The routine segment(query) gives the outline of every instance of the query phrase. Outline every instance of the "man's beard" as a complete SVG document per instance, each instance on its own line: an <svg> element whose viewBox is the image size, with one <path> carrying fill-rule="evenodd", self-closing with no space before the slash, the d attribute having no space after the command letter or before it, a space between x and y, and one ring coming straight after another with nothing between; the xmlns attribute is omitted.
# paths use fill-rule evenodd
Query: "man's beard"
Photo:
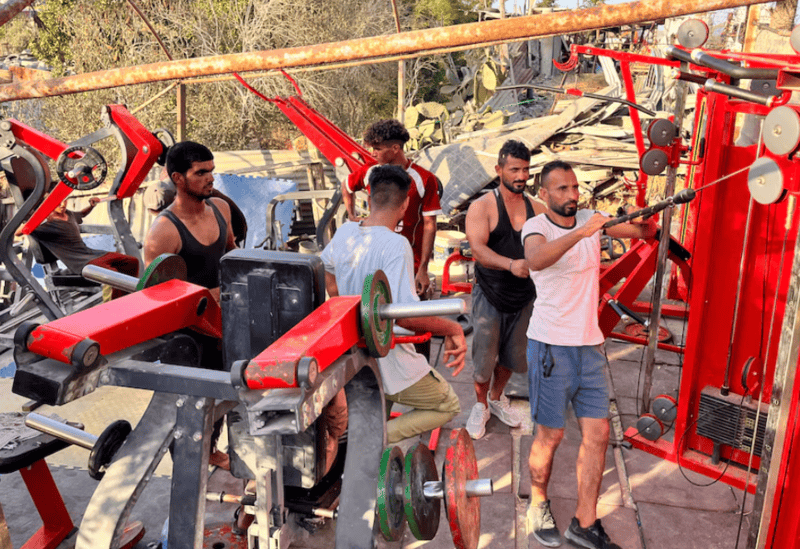
<svg viewBox="0 0 800 549"><path fill-rule="evenodd" d="M577 212L577 203L573 202L568 202L562 205L558 206L549 205L550 209L559 215L566 217L574 217Z"/></svg>
<svg viewBox="0 0 800 549"><path fill-rule="evenodd" d="M205 188L202 191L198 192L191 191L187 189L186 192L189 196L199 201L203 201L213 196L213 188L206 191Z"/></svg>
<svg viewBox="0 0 800 549"><path fill-rule="evenodd" d="M505 180L501 178L502 184L510 191L515 194L522 194L525 189L525 181L517 180L509 183L505 181ZM521 188L517 189L514 185L516 183L523 183Z"/></svg>

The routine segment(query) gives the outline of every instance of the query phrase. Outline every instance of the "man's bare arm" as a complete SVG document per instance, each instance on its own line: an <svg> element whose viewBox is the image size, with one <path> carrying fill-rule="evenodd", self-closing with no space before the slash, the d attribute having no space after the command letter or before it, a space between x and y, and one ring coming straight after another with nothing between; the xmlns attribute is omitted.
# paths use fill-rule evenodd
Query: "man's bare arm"
<svg viewBox="0 0 800 549"><path fill-rule="evenodd" d="M325 270L325 280L326 288L327 292L330 297L335 297L339 296L338 287L336 280L335 275Z"/></svg>
<svg viewBox="0 0 800 549"><path fill-rule="evenodd" d="M488 209L491 202L484 197L476 201L469 207L465 221L467 238L469 242L473 258L484 267L499 270L511 271L515 276L524 278L528 276L527 268L523 260L516 260L499 254L488 247L489 233L490 235Z"/></svg>
<svg viewBox="0 0 800 549"><path fill-rule="evenodd" d="M227 230L225 252L229 251L236 248L235 238L232 226L232 218L230 206L226 201L220 198L212 198L212 200L222 214L226 222Z"/></svg>
<svg viewBox="0 0 800 549"><path fill-rule="evenodd" d="M143 247L145 265L149 265L152 261L160 255L166 253L177 254L181 248L181 243L180 236L173 223L161 216L155 220L148 233L145 239Z"/></svg>
<svg viewBox="0 0 800 549"><path fill-rule="evenodd" d="M616 238L632 238L645 239L652 238L657 231L658 227L654 219L650 218L646 220L638 222L634 221L613 226L606 229L606 234Z"/></svg>
<svg viewBox="0 0 800 549"><path fill-rule="evenodd" d="M430 279L428 273L428 266L432 254L436 232L436 216L423 216L423 235L420 260L420 264L415 277L416 287L418 294L424 293L430 285Z"/></svg>
<svg viewBox="0 0 800 549"><path fill-rule="evenodd" d="M452 375L457 376L464 367L467 348L466 340L462 329L459 323L446 318L431 316L433 317L425 317L398 319L397 324L405 329L420 333L429 332L433 335L445 335L445 357L446 367L453 369ZM451 361L447 361L447 357L451 357Z"/></svg>
<svg viewBox="0 0 800 549"><path fill-rule="evenodd" d="M540 271L554 264L570 249L581 240L594 234L601 229L608 218L596 212L585 224L554 240L548 242L543 235L535 234L527 236L524 243L525 257L528 267L533 271Z"/></svg>
<svg viewBox="0 0 800 549"><path fill-rule="evenodd" d="M356 220L355 209L355 194L350 192L348 185L349 177L342 182L341 187L342 201L346 208L349 220Z"/></svg>

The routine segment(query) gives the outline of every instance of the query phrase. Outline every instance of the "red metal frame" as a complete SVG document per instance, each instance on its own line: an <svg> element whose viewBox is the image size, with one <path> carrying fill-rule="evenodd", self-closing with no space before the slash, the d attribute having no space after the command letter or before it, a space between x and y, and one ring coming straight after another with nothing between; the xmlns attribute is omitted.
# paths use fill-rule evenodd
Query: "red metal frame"
<svg viewBox="0 0 800 549"><path fill-rule="evenodd" d="M37 531L20 549L54 549L76 529L66 508L62 497L54 481L51 473L44 459L40 459L30 466L19 469L20 473L43 523Z"/></svg>
<svg viewBox="0 0 800 549"><path fill-rule="evenodd" d="M72 363L75 345L89 338L100 345L100 353L106 355L177 330L190 327L202 333L218 338L222 337L220 308L208 289L179 280L172 280L122 297L116 300L55 320L35 328L28 339L28 351L66 363Z"/></svg>
<svg viewBox="0 0 800 549"><path fill-rule="evenodd" d="M673 429L673 440L650 441L640 437L634 427L625 434L635 447L753 493L758 476L745 470L750 458L748 452L722 445L719 450L722 463L714 464L710 459L715 450L713 441L696 433L701 391L727 386L733 395L745 395L749 390L740 382L747 358L756 356L762 364L767 357L763 378L757 380L763 391L751 396L763 403L769 403L795 240L800 224L800 212L790 209L786 200L773 205L754 204L746 234L749 199L746 170L711 188L710 184L751 164L757 157L768 156L778 164L784 177L784 186L790 194L800 195L800 161L790 156L777 157L763 147L734 145L736 124L743 114L764 116L785 99L784 94L768 107L734 99L700 89L698 95L687 185L700 191L698 198L683 208L678 218L681 222L679 240L692 254L690 271L671 277L668 296L689 299L689 317L676 420ZM767 547L794 547L798 540L797 510L800 505L800 478L790 468L798 458L784 457L778 486L783 486L772 508L792 511L772 515ZM622 258L604 273L601 283L601 327L607 331L616 320L605 293L618 278L615 270L635 279L629 288L621 286L631 297L640 292L639 284L653 273L655 248L646 250L640 242L631 249L638 257ZM749 67L772 67L780 69L779 86L800 63L800 56L768 56L724 52L714 55L724 59L745 61ZM573 53L605 55L620 61L628 97L631 90L626 74L629 61L676 66L678 62L573 45ZM800 441L796 414L791 414L787 438L792 445ZM727 83L730 78L690 63L690 69ZM797 393L791 395L793 410L798 410ZM751 464L756 471L761 460L755 455ZM771 340L769 326L774 322ZM734 315L734 307L738 303L738 314Z"/></svg>
<svg viewBox="0 0 800 549"><path fill-rule="evenodd" d="M471 293L472 289L472 284L468 282L460 282L450 283L450 267L453 262L457 261L470 262L474 261L474 258L464 256L458 251L454 251L447 259L444 264L443 269L441 294L446 295L457 292Z"/></svg>
<svg viewBox="0 0 800 549"><path fill-rule="evenodd" d="M112 124L118 127L125 142L127 159L127 171L123 175L122 181L116 194L117 199L128 198L134 194L163 151L161 142L121 105L110 105L106 107ZM18 141L35 149L55 161L62 152L68 148L67 144L14 120L10 120L12 133ZM22 233L27 235L37 228L74 189L59 181L42 203L33 213L22 229Z"/></svg>

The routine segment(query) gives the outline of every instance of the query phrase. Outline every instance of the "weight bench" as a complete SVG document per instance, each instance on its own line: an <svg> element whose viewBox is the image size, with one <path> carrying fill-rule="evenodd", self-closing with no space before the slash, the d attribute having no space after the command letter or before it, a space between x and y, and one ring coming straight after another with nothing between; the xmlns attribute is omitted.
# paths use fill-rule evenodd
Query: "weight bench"
<svg viewBox="0 0 800 549"><path fill-rule="evenodd" d="M45 458L67 447L71 443L42 432L31 438L20 441L14 446L7 445L0 450L0 475L19 471L43 523L39 530L25 542L20 549L53 549L60 545L62 541L74 535L78 530L70 516L47 464ZM120 548L129 549L141 540L145 532L143 525L139 521L128 524L121 537ZM4 516L0 512L0 532L7 529ZM0 537L0 546L4 541ZM7 416L11 414L0 414Z"/></svg>
<svg viewBox="0 0 800 549"><path fill-rule="evenodd" d="M0 449L0 475L19 471L43 523L39 530L23 545L21 549L49 549L57 547L62 541L77 531L67 510L47 464L45 458L67 447L68 443L46 434L41 434L20 442L15 447Z"/></svg>
<svg viewBox="0 0 800 549"><path fill-rule="evenodd" d="M41 244L33 237L29 235L26 237L28 249L30 250L36 262L43 266L45 274L45 281L49 291L54 291L60 289L70 290L87 291L87 289L97 288L101 285L85 278L79 274L75 274L58 268L58 259L45 245Z"/></svg>

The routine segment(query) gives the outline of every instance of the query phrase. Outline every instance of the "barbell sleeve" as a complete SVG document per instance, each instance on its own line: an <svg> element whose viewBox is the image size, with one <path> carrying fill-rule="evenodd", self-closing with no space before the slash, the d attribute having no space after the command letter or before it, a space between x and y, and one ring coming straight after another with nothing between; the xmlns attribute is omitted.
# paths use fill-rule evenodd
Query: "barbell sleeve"
<svg viewBox="0 0 800 549"><path fill-rule="evenodd" d="M100 267L95 265L87 264L82 270L81 275L85 278L92 281L108 285L116 289L119 289L131 293L136 291L136 287L139 282L138 278Z"/></svg>
<svg viewBox="0 0 800 549"><path fill-rule="evenodd" d="M32 412L27 415L25 421L25 425L29 427L88 450L92 450L98 438L98 437L69 425L45 416Z"/></svg>
<svg viewBox="0 0 800 549"><path fill-rule="evenodd" d="M493 495L493 482L490 477L485 479L481 479L467 480L465 484L465 491L467 496L472 497L483 497ZM426 498L431 499L444 499L444 483L441 481L428 481L423 484L423 493Z"/></svg>
<svg viewBox="0 0 800 549"><path fill-rule="evenodd" d="M464 301L460 299L445 299L443 300L425 301L410 303L393 303L380 306L379 311L379 317L382 319L393 319L408 318L430 316L444 316L462 314L466 312L466 305Z"/></svg>

